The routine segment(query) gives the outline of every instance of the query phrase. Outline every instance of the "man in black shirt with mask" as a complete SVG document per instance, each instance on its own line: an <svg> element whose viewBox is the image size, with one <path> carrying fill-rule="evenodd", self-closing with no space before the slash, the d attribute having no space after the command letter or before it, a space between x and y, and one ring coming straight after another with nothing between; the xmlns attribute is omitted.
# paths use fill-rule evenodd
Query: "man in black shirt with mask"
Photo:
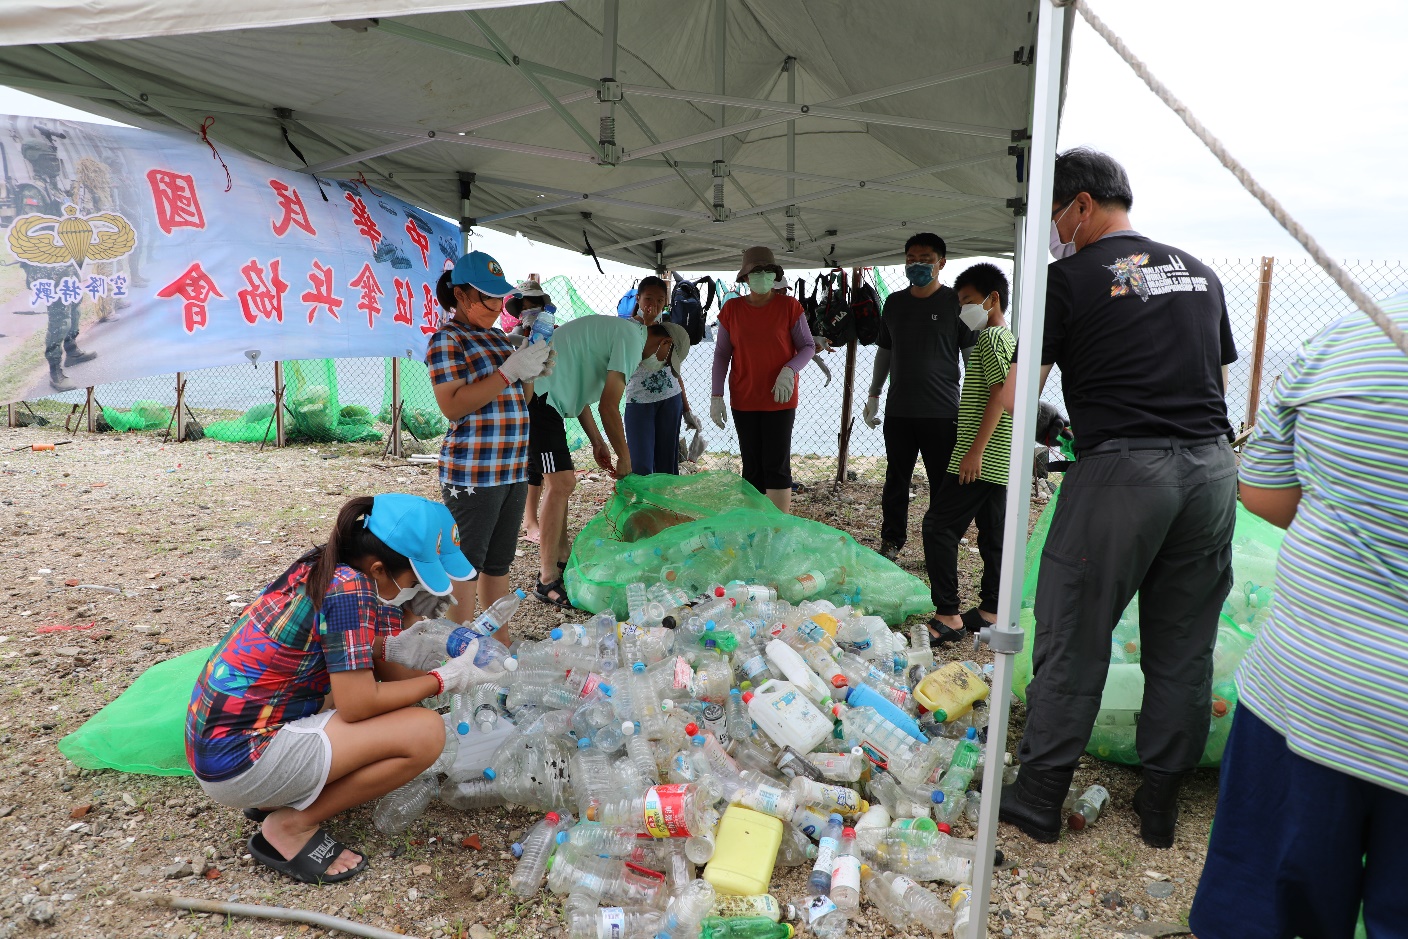
<svg viewBox="0 0 1408 939"><path fill-rule="evenodd" d="M1236 470L1225 403L1226 365L1237 358L1221 286L1212 270L1182 250L1158 243L1132 230L1128 216L1133 196L1124 168L1105 154L1079 148L1056 156L1050 249L1058 259L1049 267L1042 360L1043 386L1052 366L1059 364L1078 457L1066 475L1041 559L1034 611L1036 626L1026 728L1018 752L1022 765L1017 781L1003 791L1000 817L1040 841L1056 842L1061 825L1061 805L1098 713L1109 662L1113 626L1138 590L1140 597L1141 666L1146 684L1136 740L1144 777L1132 801L1146 844L1172 847L1179 785L1202 755L1209 728L1212 658L1220 609L1232 583L1231 550L1236 501Z"/></svg>

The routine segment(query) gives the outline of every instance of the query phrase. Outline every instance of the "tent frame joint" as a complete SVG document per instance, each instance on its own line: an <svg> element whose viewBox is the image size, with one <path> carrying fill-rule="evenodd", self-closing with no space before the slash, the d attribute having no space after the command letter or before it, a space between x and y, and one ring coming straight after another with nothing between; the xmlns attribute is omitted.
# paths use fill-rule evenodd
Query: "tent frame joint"
<svg viewBox="0 0 1408 939"><path fill-rule="evenodd" d="M1006 207L1011 210L1014 217L1021 217L1027 215L1027 200L1023 197L1014 197L1006 200Z"/></svg>

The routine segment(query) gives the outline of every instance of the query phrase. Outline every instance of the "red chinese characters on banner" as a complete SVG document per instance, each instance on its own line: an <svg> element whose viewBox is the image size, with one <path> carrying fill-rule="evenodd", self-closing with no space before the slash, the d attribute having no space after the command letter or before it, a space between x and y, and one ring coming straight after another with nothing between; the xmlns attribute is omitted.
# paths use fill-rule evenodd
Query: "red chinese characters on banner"
<svg viewBox="0 0 1408 939"><path fill-rule="evenodd" d="M408 218L405 229L412 242L417 248L422 256L423 264L428 271L429 242L428 237L413 221Z"/></svg>
<svg viewBox="0 0 1408 939"><path fill-rule="evenodd" d="M352 206L352 210L354 223L359 233L368 239L373 249L376 249L382 237L382 233L369 212L364 201L359 197L347 191L343 196Z"/></svg>
<svg viewBox="0 0 1408 939"><path fill-rule="evenodd" d="M289 286L279 275L280 259L270 260L267 272L261 267L256 259L252 259L239 270L246 282L247 287L238 291L237 295L244 317L248 323L253 324L261 317L283 323L283 297Z"/></svg>
<svg viewBox="0 0 1408 939"><path fill-rule="evenodd" d="M182 275L160 290L155 296L162 298L182 297L186 301L183 306L184 328L187 333L193 333L196 328L204 328L208 322L207 302L211 296L223 297L215 283L202 269L200 262L195 262Z"/></svg>
<svg viewBox="0 0 1408 939"><path fill-rule="evenodd" d="M281 217L272 223L272 230L279 237L284 237L291 226L296 226L310 235L316 236L316 232L301 197L296 189L276 179L268 179L269 184L277 196Z"/></svg>
<svg viewBox="0 0 1408 939"><path fill-rule="evenodd" d="M161 169L151 169L146 174L153 196L157 221L163 233L169 235L177 228L205 229L205 221L192 176Z"/></svg>
<svg viewBox="0 0 1408 939"><path fill-rule="evenodd" d="M440 319L433 291L428 284L422 284L424 303L422 312L423 320L420 330L423 334L430 335L434 333L439 329Z"/></svg>
<svg viewBox="0 0 1408 939"><path fill-rule="evenodd" d="M393 284L395 292L395 303L396 311L393 318L393 322L410 326L414 326L413 311L414 302L415 298L414 288L409 279L393 278Z"/></svg>
<svg viewBox="0 0 1408 939"><path fill-rule="evenodd" d="M330 266L325 266L315 258L312 264L313 269L307 276L313 288L301 293L301 301L310 304L307 312L309 324L314 322L315 315L319 306L325 307L327 313L335 319L340 319L337 311L344 301L333 294L334 269Z"/></svg>
<svg viewBox="0 0 1408 939"><path fill-rule="evenodd" d="M368 262L350 283L351 288L360 290L361 294L357 308L367 314L369 331L374 328L374 318L381 313L380 297L384 296L384 292L376 278Z"/></svg>

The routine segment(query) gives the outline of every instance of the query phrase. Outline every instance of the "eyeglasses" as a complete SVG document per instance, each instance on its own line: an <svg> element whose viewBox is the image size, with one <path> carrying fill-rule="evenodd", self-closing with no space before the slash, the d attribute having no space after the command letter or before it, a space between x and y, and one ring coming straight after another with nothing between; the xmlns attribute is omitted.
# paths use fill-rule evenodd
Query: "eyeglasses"
<svg viewBox="0 0 1408 939"><path fill-rule="evenodd" d="M766 272L773 273L780 281L784 276L783 269L777 265L761 265L755 267L749 273L748 277L755 273L761 273Z"/></svg>

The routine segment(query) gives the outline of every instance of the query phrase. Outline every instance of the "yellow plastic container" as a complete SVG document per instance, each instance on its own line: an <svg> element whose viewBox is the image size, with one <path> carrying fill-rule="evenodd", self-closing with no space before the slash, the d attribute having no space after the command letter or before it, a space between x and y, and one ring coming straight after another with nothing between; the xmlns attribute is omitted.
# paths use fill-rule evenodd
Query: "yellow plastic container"
<svg viewBox="0 0 1408 939"><path fill-rule="evenodd" d="M715 834L716 850L701 875L723 896L752 896L767 893L783 834L783 820L736 805L730 805L724 813Z"/></svg>
<svg viewBox="0 0 1408 939"><path fill-rule="evenodd" d="M913 695L917 703L941 721L952 721L968 713L975 702L986 699L990 690L980 671L967 662L951 662L924 677L914 689Z"/></svg>

